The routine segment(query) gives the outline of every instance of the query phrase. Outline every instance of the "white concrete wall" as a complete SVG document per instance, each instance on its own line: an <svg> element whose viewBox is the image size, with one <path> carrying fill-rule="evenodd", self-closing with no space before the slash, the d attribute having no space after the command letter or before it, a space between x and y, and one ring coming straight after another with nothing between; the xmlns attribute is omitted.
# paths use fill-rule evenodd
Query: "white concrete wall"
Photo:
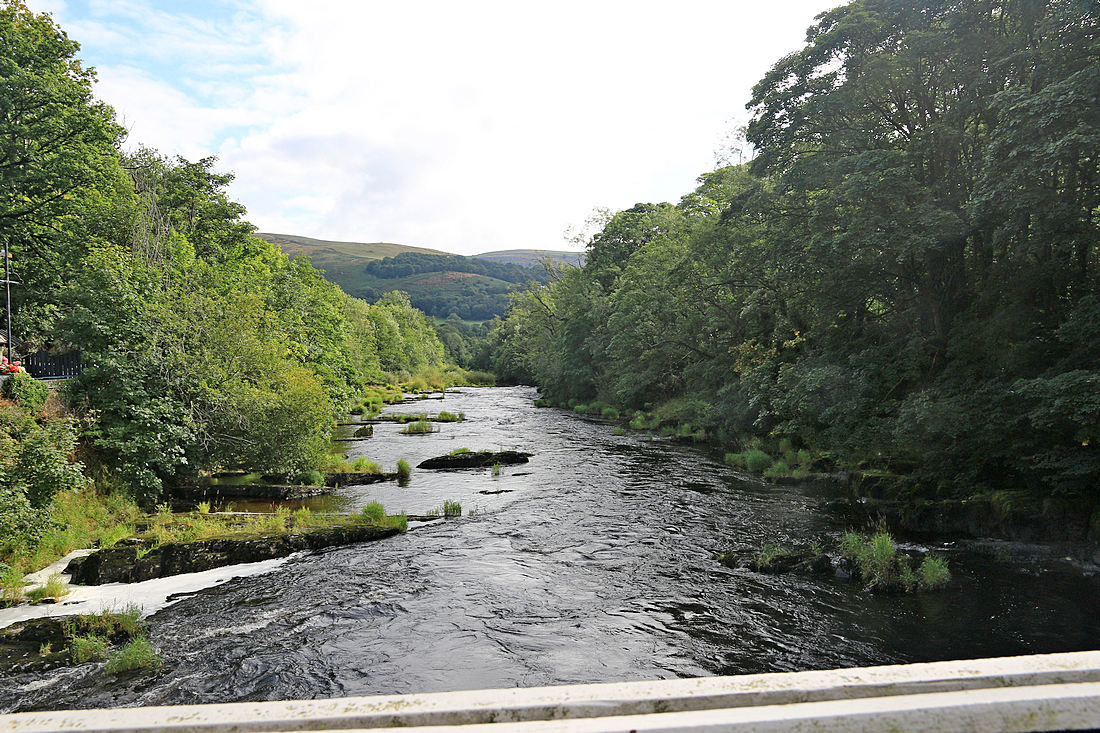
<svg viewBox="0 0 1100 733"><path fill-rule="evenodd" d="M0 731L97 731L124 732L356 730L365 728L412 727L421 732L450 730L465 733L515 733L633 731L910 731L1011 731L1100 729L1100 652L1072 653L836 670L659 681L314 700L15 714L0 716Z"/></svg>

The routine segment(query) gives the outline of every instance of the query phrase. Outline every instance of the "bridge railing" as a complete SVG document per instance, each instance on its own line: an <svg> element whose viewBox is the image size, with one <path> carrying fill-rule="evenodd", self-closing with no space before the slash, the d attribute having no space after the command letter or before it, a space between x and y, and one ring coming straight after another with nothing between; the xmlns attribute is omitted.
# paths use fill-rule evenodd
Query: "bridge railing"
<svg viewBox="0 0 1100 733"><path fill-rule="evenodd" d="M399 727L422 731L461 731L465 733L627 732L798 731L998 731L1084 730L1100 728L1100 652L1071 653L833 670L639 682L290 701L10 714L0 716L0 731L99 731L115 733L237 732L365 729Z"/></svg>

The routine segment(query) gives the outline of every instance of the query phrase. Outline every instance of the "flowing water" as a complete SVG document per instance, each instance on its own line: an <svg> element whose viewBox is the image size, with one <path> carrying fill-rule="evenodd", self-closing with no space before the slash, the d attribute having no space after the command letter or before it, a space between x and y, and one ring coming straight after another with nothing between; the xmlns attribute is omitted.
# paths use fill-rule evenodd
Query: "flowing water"
<svg viewBox="0 0 1100 733"><path fill-rule="evenodd" d="M703 451L633 434L616 436L611 425L552 409L535 409L530 388L471 389L394 411L464 411L468 419L426 436L403 436L399 424L377 424L373 439L342 444L350 457L365 455L391 469L400 457L412 463L459 448L524 450L536 454L528 465L455 472L415 471L408 487L389 483L343 489L324 505L350 510L377 499L391 511L424 514L450 500L462 502L464 517L411 525L409 533L378 542L296 556L270 573L233 580L188 596L150 617L150 640L162 650L166 667L159 673L113 678L94 662L41 675L0 680L0 710L173 704L436 691L809 669L1089 649L1100 646L1100 578L1051 556L1000 544L993 551L942 545L958 581L947 591L903 597L874 596L834 577L770 576L724 567L715 557L722 550L747 551L769 542L798 545L831 541L843 529L820 510L821 498L802 488L767 486L738 475Z"/></svg>

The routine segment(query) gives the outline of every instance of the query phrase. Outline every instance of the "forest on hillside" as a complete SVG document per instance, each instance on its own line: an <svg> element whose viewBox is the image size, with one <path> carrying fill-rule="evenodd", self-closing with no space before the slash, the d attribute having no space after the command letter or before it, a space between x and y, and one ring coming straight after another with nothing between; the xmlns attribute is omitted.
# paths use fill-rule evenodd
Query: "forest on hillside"
<svg viewBox="0 0 1100 733"><path fill-rule="evenodd" d="M293 478L325 461L333 418L369 384L385 383L444 366L444 349L429 321L400 293L386 295L373 305L347 296L304 259L291 261L274 246L254 236L243 207L225 195L232 176L216 172L213 158L191 161L142 148L123 149L125 132L111 107L93 98L94 74L77 57L78 45L46 15L33 13L18 1L0 4L0 237L12 253L14 335L30 349L78 350L85 366L82 376L48 397L44 386L11 366L0 410L0 543L34 543L50 525L51 499L60 492L92 485L152 503L166 486L218 469L249 469Z"/></svg>
<svg viewBox="0 0 1100 733"><path fill-rule="evenodd" d="M1034 512L1096 512L1100 482L1100 159L1100 44L1096 4L1074 0L1039 0L1032 2L858 0L820 15L800 50L779 60L754 88L746 137L755 154L750 163L704 173L678 203L638 204L615 215L589 242L584 268L561 268L549 284L528 287L495 333L497 371L516 380L534 380L553 403L634 412L636 425L681 424L685 433L731 444L730 461L741 465L753 450L762 469L784 454L793 463L848 467L895 479L887 484L897 497L992 497L996 506Z"/></svg>

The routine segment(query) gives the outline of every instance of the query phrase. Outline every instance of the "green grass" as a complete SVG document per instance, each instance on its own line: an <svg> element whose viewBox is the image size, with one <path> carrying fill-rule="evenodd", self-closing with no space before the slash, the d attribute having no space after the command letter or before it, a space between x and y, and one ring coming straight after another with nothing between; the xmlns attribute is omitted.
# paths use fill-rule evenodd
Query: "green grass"
<svg viewBox="0 0 1100 733"><path fill-rule="evenodd" d="M770 567L776 558L789 554L785 548L776 544L766 544L759 550L755 556L755 562L758 568L762 570Z"/></svg>
<svg viewBox="0 0 1100 733"><path fill-rule="evenodd" d="M444 517L450 517L461 516L462 512L461 504L458 502L450 500L446 500L443 505L442 512Z"/></svg>
<svg viewBox="0 0 1100 733"><path fill-rule="evenodd" d="M299 484L316 486L324 483L324 477L321 472L314 470L304 471L298 478Z"/></svg>
<svg viewBox="0 0 1100 733"><path fill-rule="evenodd" d="M116 652L111 655L105 667L105 671L112 674L119 674L128 671L158 669L163 666L163 661L159 653L145 637L141 636L133 639Z"/></svg>
<svg viewBox="0 0 1100 733"><path fill-rule="evenodd" d="M362 456L359 456L350 463L351 472L361 473L378 474L384 473L381 465Z"/></svg>
<svg viewBox="0 0 1100 733"><path fill-rule="evenodd" d="M48 598L59 600L70 593L69 585L62 577L60 573L54 573L48 577L47 583L41 586L34 588L26 593L28 600L35 602Z"/></svg>
<svg viewBox="0 0 1100 733"><path fill-rule="evenodd" d="M99 661L107 659L110 644L107 638L96 635L87 635L72 638L69 645L70 659L75 665L89 661Z"/></svg>
<svg viewBox="0 0 1100 733"><path fill-rule="evenodd" d="M0 575L0 602L18 603L24 600L25 594L24 572L17 566L7 566Z"/></svg>
<svg viewBox="0 0 1100 733"><path fill-rule="evenodd" d="M397 472L399 480L406 481L411 477L411 468L408 462L401 458L397 463Z"/></svg>
<svg viewBox="0 0 1100 733"><path fill-rule="evenodd" d="M927 553L915 571L911 566L909 558L899 553L891 535L882 529L868 536L852 531L844 532L839 543L840 553L869 588L886 590L892 588L899 587L907 592L936 590L946 585L952 579L945 559Z"/></svg>
<svg viewBox="0 0 1100 733"><path fill-rule="evenodd" d="M499 477L502 473L502 466L498 463L494 463L491 468L491 475L494 477Z"/></svg>
<svg viewBox="0 0 1100 733"><path fill-rule="evenodd" d="M376 523L381 522L385 517L385 510L383 505L375 500L367 504L362 508L361 513L363 517Z"/></svg>
<svg viewBox="0 0 1100 733"><path fill-rule="evenodd" d="M427 420L420 420L407 424L400 432L401 434L410 435L418 435L434 433L440 431Z"/></svg>
<svg viewBox="0 0 1100 733"><path fill-rule="evenodd" d="M468 448L458 448L451 451L448 455L458 455L467 454L473 452Z"/></svg>
<svg viewBox="0 0 1100 733"><path fill-rule="evenodd" d="M952 579L949 571L947 561L941 557L930 554L925 555L916 572L918 583L921 588L927 590L934 590L944 586Z"/></svg>
<svg viewBox="0 0 1100 733"><path fill-rule="evenodd" d="M465 420L465 413L460 413L456 414L442 410L435 419L437 422L460 422Z"/></svg>

